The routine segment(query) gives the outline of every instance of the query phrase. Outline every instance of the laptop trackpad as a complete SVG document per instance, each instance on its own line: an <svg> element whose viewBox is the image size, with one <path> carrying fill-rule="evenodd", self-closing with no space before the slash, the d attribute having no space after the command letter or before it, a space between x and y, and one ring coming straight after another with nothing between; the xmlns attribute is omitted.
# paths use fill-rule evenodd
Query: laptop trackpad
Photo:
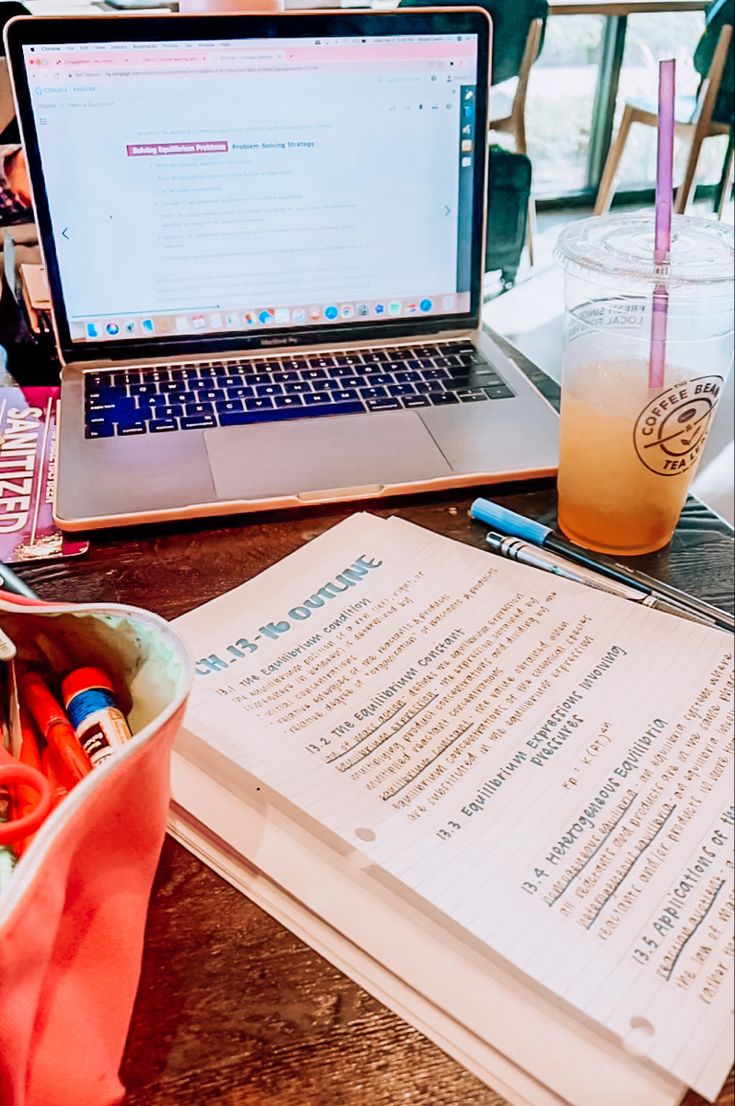
<svg viewBox="0 0 735 1106"><path fill-rule="evenodd" d="M416 413L396 411L366 415L308 418L285 422L224 428L205 432L204 437L217 496L226 501L342 489L372 489L376 486L425 480L452 473L451 467Z"/></svg>

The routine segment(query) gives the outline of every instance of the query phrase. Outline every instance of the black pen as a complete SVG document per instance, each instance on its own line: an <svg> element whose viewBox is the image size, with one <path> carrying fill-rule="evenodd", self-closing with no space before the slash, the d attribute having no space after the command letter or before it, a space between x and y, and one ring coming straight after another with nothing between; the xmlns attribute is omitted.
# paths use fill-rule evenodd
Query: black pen
<svg viewBox="0 0 735 1106"><path fill-rule="evenodd" d="M498 531L520 538L569 560L618 583L661 600L667 600L683 611L690 611L702 619L731 632L735 631L735 619L729 613L690 595L638 572L605 559L595 557L557 534L548 527L484 499L475 499L470 508L470 516Z"/></svg>
<svg viewBox="0 0 735 1106"><path fill-rule="evenodd" d="M0 588L16 594L24 596L28 598L37 598L37 594L4 563L0 561Z"/></svg>
<svg viewBox="0 0 735 1106"><path fill-rule="evenodd" d="M671 600L660 597L653 593L646 593L592 571L585 566L576 564L547 549L531 545L516 538L490 532L485 539L489 549L500 555L531 567L535 567L572 581L660 611L723 630L713 619Z"/></svg>

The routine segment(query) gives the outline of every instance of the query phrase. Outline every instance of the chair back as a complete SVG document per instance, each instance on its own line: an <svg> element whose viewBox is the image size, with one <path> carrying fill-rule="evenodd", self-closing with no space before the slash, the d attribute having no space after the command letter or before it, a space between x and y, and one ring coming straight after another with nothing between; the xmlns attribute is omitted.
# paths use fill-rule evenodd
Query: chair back
<svg viewBox="0 0 735 1106"><path fill-rule="evenodd" d="M721 28L708 71L699 89L697 108L695 118L702 117L715 123L728 126L731 130L735 124L735 94L733 90L734 58L731 48L733 35L733 26L725 23Z"/></svg>
<svg viewBox="0 0 735 1106"><path fill-rule="evenodd" d="M493 22L492 68L491 81L495 86L520 74L530 26L533 20L541 19L544 31L548 12L548 0L472 0L475 5L486 9ZM465 6L468 0L440 0L431 7ZM400 0L399 7L426 6L427 0ZM539 50L544 39L542 34Z"/></svg>
<svg viewBox="0 0 735 1106"><path fill-rule="evenodd" d="M735 55L731 49L722 48L723 35L729 27L732 36L732 29L735 22L735 0L713 0L706 12L706 29L696 47L694 58L695 68L703 79L699 92L700 105L710 89L714 88L712 111L713 121L733 127L735 112Z"/></svg>

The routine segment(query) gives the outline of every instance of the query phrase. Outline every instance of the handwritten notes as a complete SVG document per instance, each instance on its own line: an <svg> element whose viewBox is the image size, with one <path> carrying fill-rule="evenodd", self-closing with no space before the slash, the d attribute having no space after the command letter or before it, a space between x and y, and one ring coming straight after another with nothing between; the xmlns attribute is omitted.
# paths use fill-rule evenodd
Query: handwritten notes
<svg viewBox="0 0 735 1106"><path fill-rule="evenodd" d="M627 1048L714 1099L732 1063L733 895L733 641L725 634L511 563L395 519L355 515L256 579L179 620L176 626L194 649L198 675L185 726L367 857L369 861L557 999L618 1036Z"/></svg>

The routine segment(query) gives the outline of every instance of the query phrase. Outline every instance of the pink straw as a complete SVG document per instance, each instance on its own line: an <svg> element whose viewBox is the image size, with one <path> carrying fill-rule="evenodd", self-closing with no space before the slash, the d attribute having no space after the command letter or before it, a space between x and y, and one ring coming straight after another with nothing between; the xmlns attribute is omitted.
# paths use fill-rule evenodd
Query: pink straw
<svg viewBox="0 0 735 1106"><path fill-rule="evenodd" d="M658 128L654 259L657 266L667 262L670 254L673 199L673 157L675 122L675 59L659 62L659 79ZM649 389L663 388L665 367L668 302L668 292L665 284L656 284L653 295L649 368Z"/></svg>

